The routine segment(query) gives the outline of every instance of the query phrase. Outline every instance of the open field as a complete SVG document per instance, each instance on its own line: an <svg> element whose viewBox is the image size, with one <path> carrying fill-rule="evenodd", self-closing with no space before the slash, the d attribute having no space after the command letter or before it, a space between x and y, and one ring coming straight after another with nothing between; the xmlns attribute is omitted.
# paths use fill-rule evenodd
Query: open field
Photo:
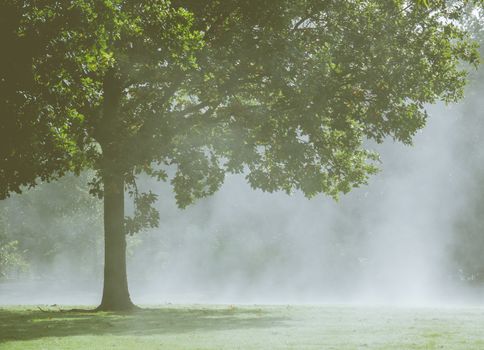
<svg viewBox="0 0 484 350"><path fill-rule="evenodd" d="M108 313L64 312L52 307L5 307L0 309L0 350L80 349L184 349L326 349L344 350L349 349L393 349L403 350L426 349L450 349L475 350L484 349L484 309L478 308L413 309L395 308L335 306L261 306L166 305L155 308L150 308L130 314Z"/></svg>

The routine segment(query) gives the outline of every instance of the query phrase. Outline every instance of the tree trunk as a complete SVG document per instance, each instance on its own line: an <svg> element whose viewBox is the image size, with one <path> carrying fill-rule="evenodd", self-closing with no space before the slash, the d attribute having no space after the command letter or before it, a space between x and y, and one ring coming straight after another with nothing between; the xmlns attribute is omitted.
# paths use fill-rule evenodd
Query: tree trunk
<svg viewBox="0 0 484 350"><path fill-rule="evenodd" d="M105 254L104 277L103 294L101 303L97 310L114 311L132 310L136 307L131 301L128 288L126 266L126 236L124 230L124 179L122 175L107 172L103 175L104 189L104 220L105 242Z"/></svg>
<svg viewBox="0 0 484 350"><path fill-rule="evenodd" d="M104 216L105 250L104 280L102 301L97 310L116 311L130 310L136 308L130 299L127 280L126 263L126 238L124 226L124 175L119 145L121 134L120 130L121 126L119 119L119 107L123 83L122 85L114 68L107 72L103 83L104 95L102 117L96 127L96 138L102 149L101 171L104 188Z"/></svg>

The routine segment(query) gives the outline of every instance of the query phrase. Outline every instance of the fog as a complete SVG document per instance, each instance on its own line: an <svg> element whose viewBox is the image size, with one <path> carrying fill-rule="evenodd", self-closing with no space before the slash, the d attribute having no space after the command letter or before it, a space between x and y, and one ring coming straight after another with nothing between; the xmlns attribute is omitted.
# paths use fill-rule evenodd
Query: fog
<svg viewBox="0 0 484 350"><path fill-rule="evenodd" d="M382 145L368 145L381 154L381 172L370 179L368 185L354 190L337 201L321 196L308 200L301 194L266 193L252 190L241 176L227 176L225 184L214 196L202 200L185 210L177 209L169 185L142 178L139 188L155 190L159 195L158 207L161 219L159 228L129 237L128 276L133 302L141 304L188 303L338 303L404 305L449 305L480 304L484 299L478 276L462 268L476 265L484 240L478 223L479 185L484 155L478 146L480 135L479 102L464 105L430 106L428 125L414 137L414 146L407 146L388 140ZM43 233L73 236L69 248L52 255L49 261L33 259L29 273L0 283L0 304L95 304L99 302L102 289L102 233L100 227L77 213L74 218L69 218L71 225L60 224L49 216L35 215ZM29 213L11 209L7 216L10 225L22 225L24 214L32 221L32 210L38 214L39 208L31 208ZM21 198L27 194L6 200L11 207L22 208ZM44 201L58 200L51 193ZM460 227L469 223L466 236ZM81 246L85 240L92 243Z"/></svg>
<svg viewBox="0 0 484 350"><path fill-rule="evenodd" d="M479 295L463 281L454 265L453 245L456 241L455 222L465 209L469 170L462 167L458 159L458 147L463 135L456 132L465 121L460 109L440 106L430 108L431 115L427 128L416 136L414 148L391 142L375 147L382 159L382 172L370 180L369 185L353 191L336 202L329 198L319 197L309 201L301 195L269 194L251 190L240 175L228 177L225 185L216 195L199 203L185 212L177 212L169 192L162 192L160 208L164 221L158 230L147 234L142 244L135 249L130 267L133 299L141 301L205 302L296 303L370 303L416 305L479 302Z"/></svg>

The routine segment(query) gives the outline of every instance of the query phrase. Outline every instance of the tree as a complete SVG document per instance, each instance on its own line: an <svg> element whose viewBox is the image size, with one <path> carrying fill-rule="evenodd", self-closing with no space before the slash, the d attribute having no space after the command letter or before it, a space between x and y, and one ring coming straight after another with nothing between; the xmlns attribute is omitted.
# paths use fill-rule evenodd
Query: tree
<svg viewBox="0 0 484 350"><path fill-rule="evenodd" d="M484 222L482 215L484 208L482 180L484 176L484 169L483 165L484 155L481 151L483 145L482 136L484 129L484 124L481 94L484 88L484 73L482 69L471 75L465 99L458 109L459 118L464 122L460 123L456 131L458 141L454 149L457 169L464 169L467 176L464 181L460 181L465 195L461 197L464 203L459 206L453 228L455 239L450 250L453 255L453 275L467 282L482 285L484 281L484 258L481 250L484 245L484 235L482 229ZM468 30L480 44L480 53L483 54L484 34L484 19L482 10L466 22Z"/></svg>
<svg viewBox="0 0 484 350"><path fill-rule="evenodd" d="M6 244L5 253L9 253L12 258L4 259L4 265L0 260L0 270L9 268L8 262L12 270L15 264L28 268L23 277L42 276L47 268L52 267L57 260L69 258L73 261L68 261L62 264L62 271L58 271L57 276L65 279L71 276L72 280L82 283L82 279L99 277L101 270L98 266L102 259L102 237L98 235L102 230L102 202L98 199L89 194L88 182L92 176L88 172L84 172L79 175L69 174L52 183L38 183L34 188L0 202L0 245ZM15 260L14 252L19 256Z"/></svg>
<svg viewBox="0 0 484 350"><path fill-rule="evenodd" d="M410 144L412 137L426 123L425 104L441 100L451 102L461 97L466 75L459 67L461 61L478 64L475 45L458 23L464 3L426 2L426 7L402 1L351 0L246 1L154 0L136 2L121 0L72 0L48 4L28 3L22 26L24 33L37 32L42 26L49 34L44 54L36 57L32 65L37 83L69 103L68 113L73 122L67 133L76 142L77 150L99 174L91 190L104 198L105 262L103 297L99 310L122 310L134 307L129 296L125 264L126 235L158 224L159 214L149 206L157 199L151 192L141 194L136 187L136 176L143 173L171 183L179 206L185 207L197 199L214 193L223 182L225 173L243 173L251 186L268 191L303 191L309 198L321 192L335 197L365 183L368 176L376 171L377 155L363 147L367 138L380 143L387 137ZM125 190L132 194L137 207L134 217L125 218L124 207ZM67 24L52 37L49 26L59 22Z"/></svg>

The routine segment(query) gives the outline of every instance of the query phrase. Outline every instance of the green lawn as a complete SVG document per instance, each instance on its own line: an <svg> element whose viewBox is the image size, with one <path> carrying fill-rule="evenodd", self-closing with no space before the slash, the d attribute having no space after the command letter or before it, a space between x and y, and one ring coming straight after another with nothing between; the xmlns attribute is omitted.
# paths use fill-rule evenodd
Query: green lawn
<svg viewBox="0 0 484 350"><path fill-rule="evenodd" d="M47 349L167 349L171 350L182 349L298 349L338 350L353 349L395 349L402 350L425 349L484 349L484 309L477 308L443 309L418 309L330 306L218 306L196 305L176 306L166 305L129 314L109 313L65 312L53 308L19 307L5 307L0 309L0 349L38 350Z"/></svg>

